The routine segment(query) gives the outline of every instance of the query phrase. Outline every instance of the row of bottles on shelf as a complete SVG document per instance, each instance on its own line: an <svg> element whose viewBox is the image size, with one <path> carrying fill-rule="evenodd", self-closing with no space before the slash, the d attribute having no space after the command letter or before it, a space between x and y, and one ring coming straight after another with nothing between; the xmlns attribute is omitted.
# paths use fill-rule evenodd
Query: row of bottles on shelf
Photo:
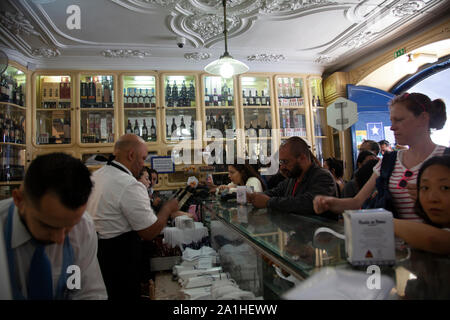
<svg viewBox="0 0 450 320"><path fill-rule="evenodd" d="M306 118L304 114L298 113L294 110L287 109L281 109L280 112L281 126L280 131L282 136L288 137L293 136L306 136Z"/></svg>
<svg viewBox="0 0 450 320"><path fill-rule="evenodd" d="M285 107L289 107L293 106L300 107L304 105L304 100L302 94L301 82L297 81L293 78L280 78L278 81L278 98L279 106Z"/></svg>
<svg viewBox="0 0 450 320"><path fill-rule="evenodd" d="M25 129L24 127L25 117L21 116L17 118L12 118L8 113L4 114L0 112L0 142L6 143L10 143L25 144Z"/></svg>
<svg viewBox="0 0 450 320"><path fill-rule="evenodd" d="M146 89L138 88L128 88L128 94L126 88L124 88L124 108L156 108L156 101L155 90L153 87L150 91L147 87Z"/></svg>
<svg viewBox="0 0 450 320"><path fill-rule="evenodd" d="M208 92L208 88L205 88L205 93L204 100L205 106L233 106L233 94L230 87L229 89L226 83L224 83L221 89L220 94L217 93L219 89L215 88L212 91L210 87L210 92Z"/></svg>
<svg viewBox="0 0 450 320"><path fill-rule="evenodd" d="M80 95L81 104L81 108L112 108L114 105L114 90L113 81L111 76L96 76L92 77L88 77L85 82L81 82Z"/></svg>
<svg viewBox="0 0 450 320"><path fill-rule="evenodd" d="M267 121L266 119L264 127L263 125L262 127L258 121L256 121L256 126L253 125L253 121L249 121L251 122L247 128L246 124L244 128L246 132L251 137L260 137L258 136L265 137L270 137L271 135L271 127L268 120Z"/></svg>
<svg viewBox="0 0 450 320"><path fill-rule="evenodd" d="M139 136L145 141L156 141L157 139L157 134L156 127L154 123L154 119L151 119L151 123L150 130L147 126L146 120L144 118L143 120L142 127L140 127L138 120L139 119L135 119L134 127L132 127L132 124L130 119L128 119L128 123L125 131L128 135L128 133L133 133L138 136Z"/></svg>
<svg viewBox="0 0 450 320"><path fill-rule="evenodd" d="M114 126L113 115L110 111L105 114L103 113L89 113L85 120L85 125L82 129L82 143L114 143Z"/></svg>
<svg viewBox="0 0 450 320"><path fill-rule="evenodd" d="M52 102L44 102L43 100L42 104L42 108L47 109L70 109L71 105L71 102L66 101Z"/></svg>
<svg viewBox="0 0 450 320"><path fill-rule="evenodd" d="M319 97L318 95L316 96L313 95L312 100L312 106L315 107L319 107L321 106L321 102Z"/></svg>
<svg viewBox="0 0 450 320"><path fill-rule="evenodd" d="M193 82L194 81L190 81L189 88L187 88L185 80L183 80L182 84L179 90L175 80L172 86L170 86L169 80L167 80L165 90L165 105L168 107L195 107L195 88Z"/></svg>
<svg viewBox="0 0 450 320"><path fill-rule="evenodd" d="M2 102L7 102L12 103L23 106L25 101L24 92L24 84L19 84L17 80L11 75L5 73L0 76L0 93L1 91L0 100Z"/></svg>
<svg viewBox="0 0 450 320"><path fill-rule="evenodd" d="M10 145L0 145L0 181L6 182L11 181L18 181L23 180L25 168L25 160L24 158L25 154L25 150L20 148L15 147Z"/></svg>
<svg viewBox="0 0 450 320"><path fill-rule="evenodd" d="M54 144L61 143L66 144L70 143L71 139L71 128L70 119L65 112L62 120L59 115L54 117L45 116L38 119L39 123L37 135L37 144Z"/></svg>
<svg viewBox="0 0 450 320"><path fill-rule="evenodd" d="M206 126L206 130L216 129L220 131L221 132L223 137L226 138L227 131L225 130L231 129L235 129L233 125L233 121L232 118L228 112L224 116L220 114L215 115L215 117L211 112L211 114L207 116ZM211 135L206 136L209 138Z"/></svg>
<svg viewBox="0 0 450 320"><path fill-rule="evenodd" d="M258 91L259 90L247 88L249 89L243 89L243 105L246 106L270 106L270 96L267 94L266 96L266 90L261 90L261 95L258 95Z"/></svg>
<svg viewBox="0 0 450 320"><path fill-rule="evenodd" d="M323 136L324 134L322 128L322 120L324 120L323 116L321 115L322 111L318 110L317 112L316 110L313 112L314 116L314 135L317 136Z"/></svg>
<svg viewBox="0 0 450 320"><path fill-rule="evenodd" d="M191 118L189 128L188 130L184 120L184 116L181 116L179 127L177 126L175 117L172 118L172 122L170 128L170 132L169 129L169 124L170 123L166 122L166 137L171 137L172 140L185 139L187 138L192 139L194 136L194 120L195 119Z"/></svg>
<svg viewBox="0 0 450 320"><path fill-rule="evenodd" d="M43 109L45 106L45 102L58 102L61 100L70 100L71 96L71 88L70 77L62 77L60 82L43 82L41 89L41 105Z"/></svg>

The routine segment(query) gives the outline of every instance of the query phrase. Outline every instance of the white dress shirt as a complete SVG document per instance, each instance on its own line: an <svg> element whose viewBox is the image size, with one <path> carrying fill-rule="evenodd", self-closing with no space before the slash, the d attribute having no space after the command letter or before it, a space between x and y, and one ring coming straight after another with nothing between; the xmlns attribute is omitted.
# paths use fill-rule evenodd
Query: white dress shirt
<svg viewBox="0 0 450 320"><path fill-rule="evenodd" d="M79 290L70 291L69 299L83 300L92 299L102 300L107 299L107 294L103 279L97 259L97 238L91 217L85 211L79 223L72 228L68 235L70 243L74 251L74 259L73 264L80 268L81 282L81 286ZM13 217L11 243L11 247L14 252L16 273L18 288L24 297L27 298L27 287L29 267L35 250L35 246L32 241L32 237L23 223L15 207ZM54 295L56 295L57 284L61 274L61 269L63 261L63 244L53 244L45 246L45 251L50 261L52 268L52 272ZM0 201L0 215L1 225L5 226L8 214L8 210L13 200L12 198ZM69 272L69 276L73 274L73 272Z"/></svg>
<svg viewBox="0 0 450 320"><path fill-rule="evenodd" d="M92 178L94 185L93 190L88 201L87 210L93 218L98 235L100 239L110 239L132 230L137 231L147 228L156 222L157 218L152 209L150 203L148 193L145 186L134 178L130 171L123 165L116 161L112 161L117 165L121 167L127 171L124 172L114 166L106 165L93 173Z"/></svg>

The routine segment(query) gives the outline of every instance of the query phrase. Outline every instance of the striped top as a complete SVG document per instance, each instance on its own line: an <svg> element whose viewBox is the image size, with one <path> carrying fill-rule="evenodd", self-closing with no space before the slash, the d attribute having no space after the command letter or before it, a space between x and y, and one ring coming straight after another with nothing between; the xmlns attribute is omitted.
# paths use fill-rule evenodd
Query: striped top
<svg viewBox="0 0 450 320"><path fill-rule="evenodd" d="M389 190L392 195L394 205L398 212L400 218L418 222L425 222L414 211L415 202L409 194L407 188L399 188L398 185L407 170L411 171L413 175L406 179L408 183L417 184L417 176L422 163L434 156L439 156L443 154L445 150L444 146L437 145L431 154L421 163L411 168L406 168L403 164L402 160L405 149L398 151L394 169L389 180ZM373 170L379 177L380 174L381 162L380 160Z"/></svg>

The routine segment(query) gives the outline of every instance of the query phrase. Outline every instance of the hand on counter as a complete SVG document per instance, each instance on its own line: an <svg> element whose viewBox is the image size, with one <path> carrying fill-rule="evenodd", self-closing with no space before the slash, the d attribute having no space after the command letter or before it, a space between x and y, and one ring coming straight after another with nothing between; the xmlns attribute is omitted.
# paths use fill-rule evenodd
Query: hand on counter
<svg viewBox="0 0 450 320"><path fill-rule="evenodd" d="M313 204L314 211L316 214L320 214L327 211L331 210L333 201L337 198L333 197L320 195L318 195L314 197Z"/></svg>
<svg viewBox="0 0 450 320"><path fill-rule="evenodd" d="M178 201L177 199L172 199L164 203L163 207L162 207L161 211L164 210L170 212L170 216L174 215L179 210L179 206Z"/></svg>
<svg viewBox="0 0 450 320"><path fill-rule="evenodd" d="M247 193L247 201L252 204L255 208L267 208L267 204L270 197L263 193Z"/></svg>

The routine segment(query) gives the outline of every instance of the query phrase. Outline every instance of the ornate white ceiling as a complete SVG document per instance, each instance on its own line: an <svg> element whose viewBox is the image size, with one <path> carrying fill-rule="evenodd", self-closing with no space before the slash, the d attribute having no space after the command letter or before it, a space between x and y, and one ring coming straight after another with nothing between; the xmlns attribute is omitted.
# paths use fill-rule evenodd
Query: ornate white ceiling
<svg viewBox="0 0 450 320"><path fill-rule="evenodd" d="M56 68L169 69L200 70L208 62L219 57L223 52L223 15L222 0L27 0L3 0L0 4L0 44L13 59L32 64L39 68ZM405 36L412 28L424 28L428 24L446 19L450 10L450 1L432 0L227 0L227 24L230 54L248 64L252 71L320 72L324 70L351 63ZM187 39L185 47L179 49L176 44L176 38L181 36ZM74 17L79 13L79 28L74 28Z"/></svg>

